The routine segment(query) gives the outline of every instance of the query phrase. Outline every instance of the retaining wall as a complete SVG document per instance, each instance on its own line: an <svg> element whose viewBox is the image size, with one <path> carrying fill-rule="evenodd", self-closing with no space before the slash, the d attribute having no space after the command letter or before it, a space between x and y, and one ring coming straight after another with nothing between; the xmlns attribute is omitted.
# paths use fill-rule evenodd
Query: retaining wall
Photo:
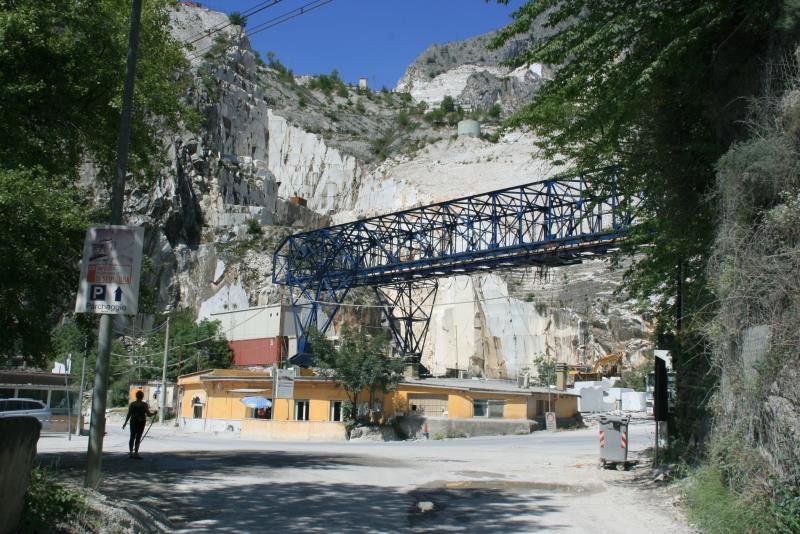
<svg viewBox="0 0 800 534"><path fill-rule="evenodd" d="M18 525L24 502L24 496L29 482L30 474L36 452L36 448L40 433L40 424L36 419L28 417L14 417L10 418L0 418L0 533L6 533L11 531Z"/></svg>
<svg viewBox="0 0 800 534"><path fill-rule="evenodd" d="M514 435L531 434L538 426L536 421L525 419L455 418L426 417L414 416L397 417L401 432L413 439L424 438L426 422L428 438L445 437L466 437L500 435Z"/></svg>

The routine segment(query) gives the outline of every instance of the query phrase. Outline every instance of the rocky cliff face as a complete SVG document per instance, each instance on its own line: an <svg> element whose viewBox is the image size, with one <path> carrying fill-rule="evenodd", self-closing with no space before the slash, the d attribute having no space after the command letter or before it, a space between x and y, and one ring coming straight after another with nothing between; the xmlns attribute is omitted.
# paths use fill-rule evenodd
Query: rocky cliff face
<svg viewBox="0 0 800 534"><path fill-rule="evenodd" d="M408 68L396 86L396 91L409 92L417 101L423 101L430 105L437 105L447 96L451 96L461 105L468 109L485 111L498 103L507 114L515 111L528 101L536 90L551 74L550 67L538 64L512 69L503 65L515 52L546 31L538 27L532 34L514 39L501 48L492 50L487 48L495 33L486 34L471 39L433 46L422 53Z"/></svg>
<svg viewBox="0 0 800 534"><path fill-rule="evenodd" d="M267 66L257 59L239 29L232 26L215 39L205 38L194 45L202 54L191 59L196 81L188 98L204 118L203 130L164 141L169 162L153 185L132 191L126 210L131 221L147 227L147 252L153 261L144 282L157 289L160 306L187 306L197 309L201 318L215 312L280 301L284 290L271 284L272 253L285 235L296 231L546 178L558 170L536 154L531 136L524 132L508 132L494 142L478 138L454 138L454 129L425 126L415 99L436 102L437 95L450 94L481 109L499 102L507 114L529 97L547 71L539 66L514 72L498 65L508 50L489 52L482 48L490 36L426 51L409 69L398 87L410 92L413 99L397 94L359 91L349 86L328 93L313 87L308 78L297 79L276 61ZM545 280L528 270L442 280L422 363L438 375L449 369L468 369L479 376L512 378L542 356L570 362L590 361L597 355L624 349L634 362L648 345L650 326L630 305L611 295L621 279L600 261L569 268L553 269ZM224 15L195 7L183 6L172 15L176 35L184 41L226 20ZM306 198L307 207L289 201L289 197ZM340 322L356 320L345 309Z"/></svg>

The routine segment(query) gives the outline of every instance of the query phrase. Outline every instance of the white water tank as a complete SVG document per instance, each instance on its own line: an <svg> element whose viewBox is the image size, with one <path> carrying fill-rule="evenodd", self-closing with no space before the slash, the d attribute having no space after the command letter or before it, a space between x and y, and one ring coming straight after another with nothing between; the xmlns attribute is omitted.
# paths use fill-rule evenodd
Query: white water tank
<svg viewBox="0 0 800 534"><path fill-rule="evenodd" d="M481 133L481 129L480 124L477 120L470 119L466 119L458 122L457 132L459 137L464 136L470 136L479 137Z"/></svg>

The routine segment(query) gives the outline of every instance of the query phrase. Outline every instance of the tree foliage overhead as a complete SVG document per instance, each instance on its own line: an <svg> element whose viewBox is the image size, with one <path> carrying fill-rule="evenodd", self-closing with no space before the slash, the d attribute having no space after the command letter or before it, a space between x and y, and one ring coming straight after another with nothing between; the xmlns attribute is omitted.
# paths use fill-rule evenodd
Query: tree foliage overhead
<svg viewBox="0 0 800 534"><path fill-rule="evenodd" d="M4 283L0 295L0 363L18 355L33 363L42 363L50 346L49 331L60 311L67 307L77 288L78 263L85 229L90 222L103 222L102 213L90 210L87 193L76 185L81 164L92 163L103 186L112 180L128 42L130 6L126 0L15 0L0 3L0 116L4 117L0 134L0 224L4 225L0 244L0 274ZM137 71L129 165L135 176L152 167L164 153L160 139L163 132L177 129L181 122L193 117L180 101L187 64L180 45L169 34L168 0L144 1Z"/></svg>
<svg viewBox="0 0 800 534"><path fill-rule="evenodd" d="M4 119L4 127L0 133L0 164L5 168L40 166L55 174L74 176L80 163L87 158L100 165L106 180L114 162L120 116L130 20L130 4L123 0L102 0L91 2L79 0L19 0L4 3L0 10L0 114ZM187 64L181 45L169 35L168 0L143 2L139 54L136 75L131 151L131 168L139 169L163 151L156 131L157 127L176 128L184 108L178 97L183 83L181 76Z"/></svg>
<svg viewBox="0 0 800 534"><path fill-rule="evenodd" d="M538 145L551 160L568 162L575 172L586 173L609 167L617 169L620 190L628 195L641 194L644 200L640 217L642 224L631 245L654 241L658 246L644 250L646 256L628 276L628 289L640 297L658 296L661 322L671 325L679 262L683 264L684 279L698 282L685 287L685 305L690 311L702 308L708 295L702 291L706 257L713 236L714 208L708 197L713 189L715 161L742 134L740 121L744 116L747 97L758 92L758 77L765 58L779 46L781 31L792 25L794 13L779 2L760 0L676 0L667 2L604 0L531 0L514 13L514 21L500 32L492 45L497 46L542 24L548 33L537 37L512 59L514 64L541 63L555 66L555 77L541 88L532 102L509 121L509 125L530 127L539 137ZM597 177L593 185L601 190L609 185Z"/></svg>

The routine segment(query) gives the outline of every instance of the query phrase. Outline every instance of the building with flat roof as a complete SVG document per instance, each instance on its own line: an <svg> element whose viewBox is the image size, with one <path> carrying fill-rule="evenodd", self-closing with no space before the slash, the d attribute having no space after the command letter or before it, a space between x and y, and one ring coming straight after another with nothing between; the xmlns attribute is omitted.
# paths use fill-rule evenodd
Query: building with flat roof
<svg viewBox="0 0 800 534"><path fill-rule="evenodd" d="M47 404L51 411L51 431L67 431L68 425L73 431L80 422L79 418L78 393L80 378L72 375L58 374L40 371L33 371L22 369L0 370L0 398L28 398L41 401Z"/></svg>
<svg viewBox="0 0 800 534"><path fill-rule="evenodd" d="M269 366L279 364L296 351L294 318L288 306L277 304L210 314L209 319L220 322L220 330L224 333L233 354L233 365L239 367Z"/></svg>
<svg viewBox="0 0 800 534"><path fill-rule="evenodd" d="M332 440L345 439L345 431L342 421L342 407L347 398L346 392L331 379L319 376L301 375L294 377L292 398L273 398L273 378L270 370L252 371L240 369L213 369L179 377L179 425L190 431L239 431L242 437L296 440ZM533 422L543 419L545 412L554 412L561 420L576 417L578 394L544 388L518 387L515 382L500 380L430 378L404 380L394 392L376 396L372 407L362 401L356 409L363 414L370 409L384 422L392 418L415 418L420 421L437 422L445 420L451 425L458 421L476 433L519 433L520 428L534 429ZM263 408L249 407L241 400L246 397L264 398L270 406ZM361 397L366 400L368 396L365 391Z"/></svg>

